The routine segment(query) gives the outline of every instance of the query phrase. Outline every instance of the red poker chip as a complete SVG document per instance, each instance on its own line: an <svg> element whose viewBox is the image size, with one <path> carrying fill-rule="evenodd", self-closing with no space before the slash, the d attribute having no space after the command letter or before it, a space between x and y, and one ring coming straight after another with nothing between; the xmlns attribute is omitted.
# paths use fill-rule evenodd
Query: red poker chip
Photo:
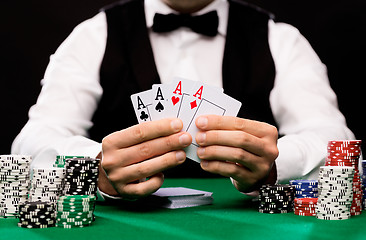
<svg viewBox="0 0 366 240"><path fill-rule="evenodd" d="M294 211L299 212L308 212L308 213L312 212L316 212L316 209L294 209Z"/></svg>
<svg viewBox="0 0 366 240"><path fill-rule="evenodd" d="M294 201L294 203L299 204L312 204L316 205L318 200L318 198L295 198Z"/></svg>
<svg viewBox="0 0 366 240"><path fill-rule="evenodd" d="M348 151L353 151L355 150L360 151L361 149L361 145L357 145L343 146L328 145L327 148L329 150L333 150Z"/></svg>
<svg viewBox="0 0 366 240"><path fill-rule="evenodd" d="M345 145L344 144L350 145L361 144L362 142L362 140L332 140L328 141L328 144L338 144L343 145L341 144Z"/></svg>
<svg viewBox="0 0 366 240"><path fill-rule="evenodd" d="M317 204L298 204L296 202L294 206L300 208L316 208Z"/></svg>
<svg viewBox="0 0 366 240"><path fill-rule="evenodd" d="M360 154L356 153L336 153L328 152L327 154L327 158L334 159L343 159L358 160L360 158Z"/></svg>
<svg viewBox="0 0 366 240"><path fill-rule="evenodd" d="M358 161L359 159L358 155L357 157L353 156L341 156L329 155L328 154L327 159L332 160L349 160Z"/></svg>
<svg viewBox="0 0 366 240"><path fill-rule="evenodd" d="M295 207L294 211L305 212L315 212L316 210L316 208L297 208Z"/></svg>
<svg viewBox="0 0 366 240"><path fill-rule="evenodd" d="M359 157L355 157L357 158L350 156L346 156L348 157L344 156L345 157L338 156L330 156L328 155L326 159L328 160L337 161L352 161L357 162L359 161Z"/></svg>
<svg viewBox="0 0 366 240"><path fill-rule="evenodd" d="M333 161L326 161L325 166L344 166L353 167L356 165L353 163L337 162Z"/></svg>
<svg viewBox="0 0 366 240"><path fill-rule="evenodd" d="M294 211L294 214L300 216L316 216L316 213L312 213L298 212Z"/></svg>

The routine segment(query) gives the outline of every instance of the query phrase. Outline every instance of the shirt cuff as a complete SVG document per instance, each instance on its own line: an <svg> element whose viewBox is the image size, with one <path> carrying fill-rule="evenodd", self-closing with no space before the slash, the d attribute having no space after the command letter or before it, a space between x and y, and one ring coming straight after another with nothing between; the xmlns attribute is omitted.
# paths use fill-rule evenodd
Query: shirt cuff
<svg viewBox="0 0 366 240"><path fill-rule="evenodd" d="M113 201L122 200L123 198L124 197L118 196L113 196L103 192L98 188L97 187L97 192L98 200L107 201Z"/></svg>

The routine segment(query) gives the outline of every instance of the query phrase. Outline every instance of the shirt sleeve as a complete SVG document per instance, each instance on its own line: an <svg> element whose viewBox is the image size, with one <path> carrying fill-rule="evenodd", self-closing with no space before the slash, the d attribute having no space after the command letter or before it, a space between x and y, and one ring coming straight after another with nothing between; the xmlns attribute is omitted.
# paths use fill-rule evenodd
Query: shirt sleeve
<svg viewBox="0 0 366 240"><path fill-rule="evenodd" d="M325 65L321 61L308 42L297 29L287 24L269 21L269 43L276 68L275 84L270 96L270 103L276 121L279 127L279 134L283 136L278 140L279 156L276 161L278 181L285 182L291 179L317 179L319 166L324 165L327 149L327 140L342 139L354 139L354 135L348 128L344 117L338 108L336 95L330 86Z"/></svg>
<svg viewBox="0 0 366 240"><path fill-rule="evenodd" d="M12 154L26 154L34 156L32 166L52 166L56 155L82 155L96 157L101 150L101 144L87 138L87 131L92 125L91 120L103 91L99 82L99 71L105 48L107 36L107 30L105 13L101 12L92 18L78 25L52 56L42 81L42 89L36 104L29 110L29 120L13 142L12 149Z"/></svg>

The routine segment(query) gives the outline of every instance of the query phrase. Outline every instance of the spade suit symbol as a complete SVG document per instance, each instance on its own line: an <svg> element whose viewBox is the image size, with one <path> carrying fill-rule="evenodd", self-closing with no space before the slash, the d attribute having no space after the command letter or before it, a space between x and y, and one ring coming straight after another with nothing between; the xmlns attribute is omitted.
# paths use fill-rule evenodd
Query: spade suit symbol
<svg viewBox="0 0 366 240"><path fill-rule="evenodd" d="M159 102L156 106L155 109L159 112L163 111L164 110L164 106L162 105L160 101Z"/></svg>
<svg viewBox="0 0 366 240"><path fill-rule="evenodd" d="M142 111L140 117L141 120L146 121L148 117L148 114L145 113L145 111Z"/></svg>

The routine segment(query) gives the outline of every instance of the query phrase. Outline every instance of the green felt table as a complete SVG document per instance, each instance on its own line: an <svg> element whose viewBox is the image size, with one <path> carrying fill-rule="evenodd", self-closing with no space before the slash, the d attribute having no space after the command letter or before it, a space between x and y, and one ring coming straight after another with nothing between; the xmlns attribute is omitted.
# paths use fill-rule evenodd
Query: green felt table
<svg viewBox="0 0 366 240"><path fill-rule="evenodd" d="M168 209L143 207L135 203L130 203L122 205L108 205L104 203L98 203L95 211L96 221L90 226L84 228L64 229L55 227L44 229L26 229L17 227L17 219L0 219L0 240L7 239L13 240L20 239L30 239L34 240L43 239L137 239L235 239L345 239L366 239L366 213L344 220L329 221L317 219L313 217L297 216L292 213L280 214L264 214L257 211L256 203L250 198L240 193L234 188L229 180L224 178L216 179L166 179L163 187L175 187L180 186L213 192L214 201L212 205L203 206L181 209Z"/></svg>

